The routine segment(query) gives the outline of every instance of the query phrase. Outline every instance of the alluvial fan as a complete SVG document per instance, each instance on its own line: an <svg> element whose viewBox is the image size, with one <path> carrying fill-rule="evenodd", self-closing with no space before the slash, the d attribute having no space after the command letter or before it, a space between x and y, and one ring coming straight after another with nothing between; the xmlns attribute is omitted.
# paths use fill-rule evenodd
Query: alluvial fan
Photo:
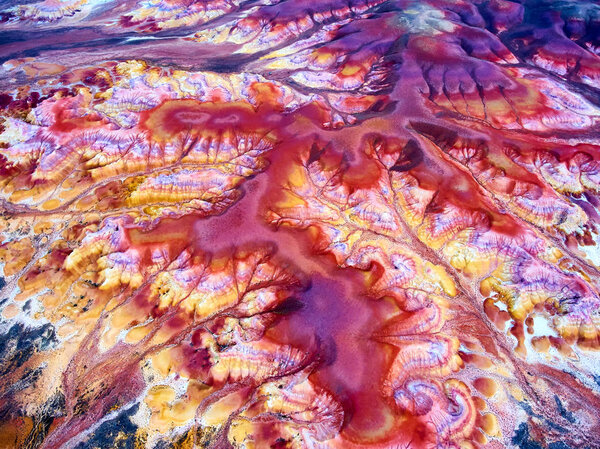
<svg viewBox="0 0 600 449"><path fill-rule="evenodd" d="M180 448L241 449L599 449L600 444L600 2L592 0L24 0L0 4L0 449Z"/></svg>

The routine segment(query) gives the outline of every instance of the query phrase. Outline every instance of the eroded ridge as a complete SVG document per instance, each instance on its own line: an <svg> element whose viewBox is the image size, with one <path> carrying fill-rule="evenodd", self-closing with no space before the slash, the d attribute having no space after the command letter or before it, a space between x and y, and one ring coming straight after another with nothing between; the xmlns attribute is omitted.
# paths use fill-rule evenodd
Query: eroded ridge
<svg viewBox="0 0 600 449"><path fill-rule="evenodd" d="M218 0L86 0L55 2L47 0L0 7L0 218L2 278L0 285L0 448L295 448L466 449L599 447L600 251L598 247L600 188L600 8L594 1L498 0L326 0L321 2Z"/></svg>

